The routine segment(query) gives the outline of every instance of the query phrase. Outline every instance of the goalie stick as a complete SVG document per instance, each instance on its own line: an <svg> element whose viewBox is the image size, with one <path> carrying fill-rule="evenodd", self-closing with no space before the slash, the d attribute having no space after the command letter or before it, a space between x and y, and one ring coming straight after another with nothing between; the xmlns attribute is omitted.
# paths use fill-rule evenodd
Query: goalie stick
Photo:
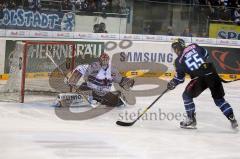
<svg viewBox="0 0 240 159"><path fill-rule="evenodd" d="M69 78L68 77L64 72L59 66L57 63L56 65L56 63L51 56L47 53L46 54L46 55L52 62L57 68L64 76L68 81ZM77 92L78 93L82 95L88 103L92 106L91 102L89 101L85 95L81 93L75 88L74 88Z"/></svg>
<svg viewBox="0 0 240 159"><path fill-rule="evenodd" d="M158 96L146 109L137 117L134 121L130 122L117 121L116 124L122 126L131 126L137 122L151 107L165 94L168 90L167 88L163 93Z"/></svg>

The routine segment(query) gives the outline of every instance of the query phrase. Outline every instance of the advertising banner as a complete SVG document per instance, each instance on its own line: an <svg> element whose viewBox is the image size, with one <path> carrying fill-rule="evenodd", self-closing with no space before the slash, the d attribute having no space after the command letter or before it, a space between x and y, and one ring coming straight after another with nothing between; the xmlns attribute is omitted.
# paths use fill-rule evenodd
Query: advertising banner
<svg viewBox="0 0 240 159"><path fill-rule="evenodd" d="M54 11L36 11L20 9L14 10L4 9L2 10L3 16L1 20L0 18L0 29L11 29L32 30L36 30L55 31L74 31L75 21L75 15L72 13L66 13Z"/></svg>
<svg viewBox="0 0 240 159"><path fill-rule="evenodd" d="M240 74L240 49L238 48L232 48L214 47L206 47L206 48L209 52L210 56L210 60L213 62L216 67L218 73L225 74Z"/></svg>
<svg viewBox="0 0 240 159"><path fill-rule="evenodd" d="M4 72L4 66L5 57L5 53L4 49L5 51L6 41L4 40L0 40L0 49L1 47L0 54L0 74L3 74Z"/></svg>
<svg viewBox="0 0 240 159"><path fill-rule="evenodd" d="M78 41L80 42L76 42L76 50L75 57L76 55L75 62L76 60L75 65L76 66L80 64L88 64L92 62L97 60L97 59L104 50L104 42L86 41Z"/></svg>
<svg viewBox="0 0 240 159"><path fill-rule="evenodd" d="M27 64L26 71L27 73L44 72L51 72L56 68L54 64L47 58L46 53L46 52L50 54L59 66L60 65L65 64L67 58L71 57L72 48L68 45L56 45L54 46L50 44L49 45L43 44L41 45L37 44L35 45L28 45L27 49ZM16 53L21 54L23 54L23 50L16 49L16 45L17 41L7 40L6 42L5 61L5 65L4 72L9 74L11 63L15 61L14 56L16 50L19 51Z"/></svg>
<svg viewBox="0 0 240 159"><path fill-rule="evenodd" d="M56 63L60 65L66 65L66 64L68 60L72 55L71 56L72 51L72 47L70 45L64 44L65 45L60 44L54 45L50 44L46 45L45 44L43 45L30 45L27 49L28 54L27 55L28 60L27 58L28 63L27 64L27 68L26 68L28 73L45 72L49 72L53 71L56 67L46 56L46 52L50 54L53 58ZM90 41L92 42L76 42L76 48L75 57L76 55L75 61L75 65L89 63L93 61L93 60L100 55L104 48L104 42L96 42ZM12 61L12 56L14 52L16 45L16 41L8 40L6 42L5 58L5 62L4 73L9 73L10 65Z"/></svg>
<svg viewBox="0 0 240 159"><path fill-rule="evenodd" d="M240 26L236 25L225 24L211 23L209 29L209 37L212 38L229 39L233 39L240 40Z"/></svg>
<svg viewBox="0 0 240 159"><path fill-rule="evenodd" d="M101 41L79 41L73 42L76 44L75 61L75 66L81 64L85 64L90 63L96 60L103 51L107 53L111 56L111 63L117 67L119 71L128 75L134 75L147 77L152 76L159 76L165 73L173 73L175 69L173 64L176 56L171 49L171 43L167 42L155 42L123 40L119 41L119 40L103 40ZM239 48L231 48L211 46L204 46L208 51L210 55L210 61L214 63L218 72L222 74L240 74L240 57ZM56 67L50 63L52 62L46 58L45 52L48 46L42 46L38 45L36 46L32 46L29 50L28 58L31 58L29 66L27 69L28 72L40 72L48 70L50 71ZM68 46L59 46L54 51L52 55L54 59L59 63L64 63L68 57L71 57L70 53L72 49ZM9 66L11 62L11 55L15 47L16 41L7 40L6 42L5 61L4 68L4 73L9 73ZM164 75L168 76L167 74Z"/></svg>
<svg viewBox="0 0 240 159"><path fill-rule="evenodd" d="M145 76L143 77L150 76L155 76L156 77L161 75L168 71L168 72L172 72L174 69L173 63L175 58L176 58L176 55L172 53L171 48L171 44L166 42L159 43L155 42L148 42L136 41L126 40L122 40L120 41L107 41L105 44L105 52L106 52L112 55L112 62L121 72L125 72L128 75ZM130 72L128 74L128 71L132 71Z"/></svg>

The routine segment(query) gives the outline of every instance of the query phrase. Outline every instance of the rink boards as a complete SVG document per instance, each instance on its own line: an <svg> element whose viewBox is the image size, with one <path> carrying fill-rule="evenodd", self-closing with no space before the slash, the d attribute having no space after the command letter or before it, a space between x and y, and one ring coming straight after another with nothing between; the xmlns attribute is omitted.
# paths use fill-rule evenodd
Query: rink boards
<svg viewBox="0 0 240 159"><path fill-rule="evenodd" d="M50 37L32 38L27 38L23 36L0 39L0 54L2 58L0 60L0 80L6 80L8 77L9 54L14 48L15 40L21 41L28 40L35 41L33 40L46 41L70 41L76 44L76 50L75 55L77 60L82 61L75 64L75 66L84 61L88 61L98 57L101 52L106 52L110 55L112 64L115 65L124 76L154 77L173 77L175 69L173 63L176 56L171 49L171 43L176 37L167 36L126 34L113 34L73 33L73 36L66 36L66 38L62 32L62 37L51 39ZM239 49L240 47L239 40L214 39L212 38L194 38L182 37L188 44L193 42L205 47L209 51L211 62L213 62L222 78L227 79L234 79L239 78L240 73L240 69L238 65L240 58ZM34 70L27 74L29 78L46 78L49 76L49 72L37 72ZM39 50L33 58L39 59L46 58ZM157 64L161 64L167 67L167 70L162 70L161 66ZM62 54L59 54L60 57L64 56L63 52ZM51 35L57 36L58 34L52 34Z"/></svg>

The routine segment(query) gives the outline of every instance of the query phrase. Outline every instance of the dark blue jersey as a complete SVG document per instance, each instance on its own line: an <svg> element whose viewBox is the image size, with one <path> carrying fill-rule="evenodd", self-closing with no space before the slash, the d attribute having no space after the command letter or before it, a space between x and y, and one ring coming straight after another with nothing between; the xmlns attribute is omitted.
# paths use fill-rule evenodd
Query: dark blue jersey
<svg viewBox="0 0 240 159"><path fill-rule="evenodd" d="M182 54L181 54L176 58L175 62L176 74L174 78L173 79L176 84L178 84L184 82L186 72L188 74L193 78L195 77L194 72L199 69L200 66L204 63L205 63L209 55L206 49L197 45L198 44L190 44L183 50Z"/></svg>

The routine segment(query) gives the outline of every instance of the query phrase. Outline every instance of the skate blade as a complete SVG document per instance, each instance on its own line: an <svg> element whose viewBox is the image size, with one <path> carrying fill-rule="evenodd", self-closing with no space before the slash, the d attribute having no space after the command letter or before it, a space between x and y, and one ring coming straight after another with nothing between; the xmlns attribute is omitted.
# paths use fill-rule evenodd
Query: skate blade
<svg viewBox="0 0 240 159"><path fill-rule="evenodd" d="M233 131L238 132L239 132L239 127L234 127L236 128L231 127Z"/></svg>
<svg viewBox="0 0 240 159"><path fill-rule="evenodd" d="M180 128L187 129L197 129L197 127L195 126L180 126Z"/></svg>

